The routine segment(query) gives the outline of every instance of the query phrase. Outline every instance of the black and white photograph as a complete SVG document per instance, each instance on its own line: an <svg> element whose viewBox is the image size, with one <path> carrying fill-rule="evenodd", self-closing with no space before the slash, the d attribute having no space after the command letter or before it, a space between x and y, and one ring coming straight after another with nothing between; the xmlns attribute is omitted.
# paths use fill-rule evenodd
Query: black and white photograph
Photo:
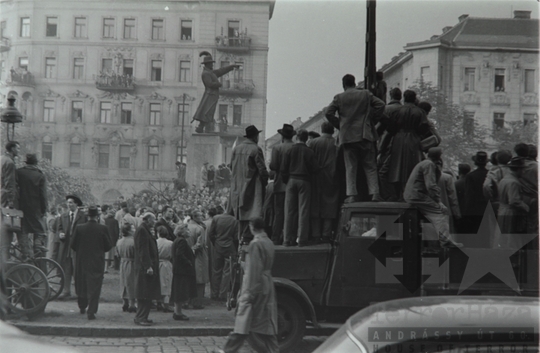
<svg viewBox="0 0 540 353"><path fill-rule="evenodd" d="M540 0L0 0L0 351L12 353L406 353L540 353L538 154L540 70Z"/></svg>

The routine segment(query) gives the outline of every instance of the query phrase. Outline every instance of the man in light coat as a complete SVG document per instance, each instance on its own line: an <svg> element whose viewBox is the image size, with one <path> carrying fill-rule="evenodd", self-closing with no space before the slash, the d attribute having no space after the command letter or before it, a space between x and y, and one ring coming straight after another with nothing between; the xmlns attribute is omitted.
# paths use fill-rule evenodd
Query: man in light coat
<svg viewBox="0 0 540 353"><path fill-rule="evenodd" d="M234 148L232 152L232 176L229 203L228 202L227 213L233 215L240 222L239 231L239 235L243 242L249 242L253 237L249 229L249 220L254 217L261 217L263 213L264 191L268 181L268 172L266 168L264 156L261 148L257 145L260 132L255 126L251 125L246 128L245 141Z"/></svg>
<svg viewBox="0 0 540 353"><path fill-rule="evenodd" d="M326 110L326 119L340 130L338 143L343 147L346 173L346 203L359 201L356 182L358 166L360 164L366 176L369 192L373 201L381 201L379 190L376 160L376 152L375 143L378 137L375 128L375 124L384 111L385 103L367 90L356 89L355 76L348 74L342 78L344 92L336 95ZM340 117L335 117L338 112Z"/></svg>
<svg viewBox="0 0 540 353"><path fill-rule="evenodd" d="M259 352L276 353L280 350L277 339L277 302L271 272L274 259L274 246L272 242L264 232L264 220L260 218L254 218L249 223L250 230L254 234L254 238L246 249L244 271L237 310L234 331L230 333L223 350L218 352L231 353L238 352L246 339L250 337L250 344L255 345L254 349Z"/></svg>
<svg viewBox="0 0 540 353"><path fill-rule="evenodd" d="M206 230L203 221L203 215L201 211L196 210L191 214L191 218L188 223L188 228L191 236L187 240L188 244L195 254L195 269L197 289L197 299L192 301L193 309L202 309L204 308L202 304L205 292L205 285L210 282L209 273L208 248L206 238Z"/></svg>

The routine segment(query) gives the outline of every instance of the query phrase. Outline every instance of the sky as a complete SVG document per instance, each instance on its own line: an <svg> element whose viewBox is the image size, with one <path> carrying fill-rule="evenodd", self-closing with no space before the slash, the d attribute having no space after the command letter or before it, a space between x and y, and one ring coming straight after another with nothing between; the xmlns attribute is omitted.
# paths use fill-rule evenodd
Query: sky
<svg viewBox="0 0 540 353"><path fill-rule="evenodd" d="M341 78L348 73L353 74L359 81L363 80L364 68L366 17L366 0L277 0L269 29L269 39L266 137L272 136L284 123L288 123L301 116L303 122L330 103L334 95L342 91ZM442 33L443 27L457 25L459 15L468 14L472 17L497 18L513 18L513 10L530 10L532 18L539 18L539 2L535 0L466 0L377 0L376 30L377 34L377 50L376 61L378 69L400 52L407 43L421 41Z"/></svg>

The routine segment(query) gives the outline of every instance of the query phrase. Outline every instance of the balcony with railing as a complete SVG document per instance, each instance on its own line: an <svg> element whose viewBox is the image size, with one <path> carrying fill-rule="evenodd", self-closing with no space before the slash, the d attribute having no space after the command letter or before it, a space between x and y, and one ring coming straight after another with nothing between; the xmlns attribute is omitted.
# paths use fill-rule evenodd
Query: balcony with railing
<svg viewBox="0 0 540 353"><path fill-rule="evenodd" d="M6 81L7 85L18 86L25 86L34 87L35 85L34 75L29 72L28 70L19 68L15 69L12 68L10 71L10 77Z"/></svg>
<svg viewBox="0 0 540 353"><path fill-rule="evenodd" d="M222 86L220 89L220 95L228 96L232 96L247 97L252 96L254 91L255 87L252 80L238 79L232 80L228 80L226 79L222 81Z"/></svg>
<svg viewBox="0 0 540 353"><path fill-rule="evenodd" d="M10 50L11 46L11 40L8 38L2 37L0 40L0 52L5 52Z"/></svg>
<svg viewBox="0 0 540 353"><path fill-rule="evenodd" d="M121 92L129 92L135 90L135 86L134 81L135 79L132 75L126 74L121 75L113 73L108 73L100 72L100 74L94 76L96 84L96 88L100 90L106 91Z"/></svg>
<svg viewBox="0 0 540 353"><path fill-rule="evenodd" d="M221 51L242 53L243 52L249 52L251 44L251 38L244 34L240 34L239 36L230 37L221 35L216 37L216 43L217 49Z"/></svg>

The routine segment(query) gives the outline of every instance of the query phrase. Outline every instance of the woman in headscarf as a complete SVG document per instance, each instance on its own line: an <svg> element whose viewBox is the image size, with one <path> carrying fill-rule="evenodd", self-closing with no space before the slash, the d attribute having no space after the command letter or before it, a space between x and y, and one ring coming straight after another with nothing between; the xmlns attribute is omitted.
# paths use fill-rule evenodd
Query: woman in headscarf
<svg viewBox="0 0 540 353"><path fill-rule="evenodd" d="M193 252L187 241L190 235L187 225L181 224L175 228L174 233L176 237L172 247L172 253L173 273L171 299L174 303L174 309L173 320L190 320L187 316L182 313L182 305L191 299L197 297L195 273L195 257Z"/></svg>
<svg viewBox="0 0 540 353"><path fill-rule="evenodd" d="M173 267L171 262L172 258L172 248L173 242L167 239L169 232L165 226L159 226L157 229L158 236L157 243L159 258L159 270L162 300L157 302L157 310L165 312L173 312L169 307L173 272Z"/></svg>
<svg viewBox="0 0 540 353"><path fill-rule="evenodd" d="M134 238L133 236L135 231L134 225L130 223L124 223L121 229L121 233L122 237L118 240L116 249L117 253L120 258L120 282L122 293L122 297L124 304L122 308L124 312L136 312L135 302L136 298L135 285L135 274L133 270L135 249Z"/></svg>

